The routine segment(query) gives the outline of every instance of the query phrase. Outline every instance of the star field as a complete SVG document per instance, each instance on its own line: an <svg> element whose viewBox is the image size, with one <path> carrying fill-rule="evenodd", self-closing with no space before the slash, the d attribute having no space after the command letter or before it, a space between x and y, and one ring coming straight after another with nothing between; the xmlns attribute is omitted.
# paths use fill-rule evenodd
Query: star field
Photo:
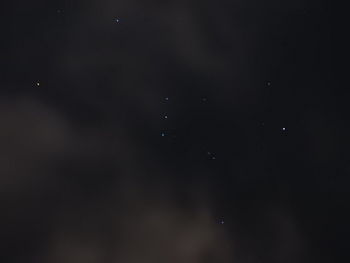
<svg viewBox="0 0 350 263"><path fill-rule="evenodd" d="M0 262L76 262L124 262L215 263L238 262L242 263L335 262L340 258L341 234L348 228L341 211L346 211L349 167L347 153L348 131L345 92L337 91L331 67L331 30L328 4L315 1L203 1L143 2L139 0L127 1L41 1L21 3L4 3L5 19L2 80L0 94L0 191L4 216L0 221L4 252Z"/></svg>

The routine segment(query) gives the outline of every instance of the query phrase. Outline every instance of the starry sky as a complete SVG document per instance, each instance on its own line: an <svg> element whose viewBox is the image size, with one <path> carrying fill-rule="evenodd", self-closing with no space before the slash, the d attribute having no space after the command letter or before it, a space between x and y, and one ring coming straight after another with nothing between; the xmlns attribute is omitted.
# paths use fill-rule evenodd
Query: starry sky
<svg viewBox="0 0 350 263"><path fill-rule="evenodd" d="M331 25L328 5L323 1L292 0L174 1L107 0L39 1L8 1L4 6L1 58L0 119L0 195L1 209L0 230L3 262L71 263L166 263L280 263L335 262L345 244L340 241L347 229L344 217L349 180L346 175L350 172L347 144L349 143L345 93L334 87L339 85L332 73Z"/></svg>

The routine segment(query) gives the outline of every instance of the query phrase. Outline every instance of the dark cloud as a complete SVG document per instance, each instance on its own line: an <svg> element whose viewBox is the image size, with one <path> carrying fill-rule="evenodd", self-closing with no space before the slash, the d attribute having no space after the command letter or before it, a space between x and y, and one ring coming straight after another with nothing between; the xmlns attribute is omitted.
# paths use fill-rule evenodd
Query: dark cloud
<svg viewBox="0 0 350 263"><path fill-rule="evenodd" d="M0 187L1 211L0 228L4 250L2 262L50 262L190 263L257 263L332 262L333 255L326 250L333 227L326 227L337 222L336 204L343 207L345 202L329 190L340 193L346 188L347 179L342 173L349 170L346 154L347 130L336 95L326 89L330 78L328 60L329 28L325 4L314 1L224 1L220 2L196 1L105 1L37 1L33 3L8 3L6 37L1 64L3 74L0 104Z"/></svg>

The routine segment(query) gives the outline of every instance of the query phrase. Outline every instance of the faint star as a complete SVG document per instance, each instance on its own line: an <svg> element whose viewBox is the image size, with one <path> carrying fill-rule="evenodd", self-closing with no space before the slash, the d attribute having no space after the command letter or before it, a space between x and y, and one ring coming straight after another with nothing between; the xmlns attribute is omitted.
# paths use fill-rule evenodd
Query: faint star
<svg viewBox="0 0 350 263"><path fill-rule="evenodd" d="M169 117L166 115L163 117L166 119Z"/></svg>
<svg viewBox="0 0 350 263"><path fill-rule="evenodd" d="M119 23L120 20L117 18L116 17L115 22Z"/></svg>
<svg viewBox="0 0 350 263"><path fill-rule="evenodd" d="M267 85L270 86L271 84L271 82L267 82Z"/></svg>
<svg viewBox="0 0 350 263"><path fill-rule="evenodd" d="M167 97L165 97L165 100L168 101L170 99Z"/></svg>
<svg viewBox="0 0 350 263"><path fill-rule="evenodd" d="M164 137L165 135L165 133L161 133L161 136Z"/></svg>

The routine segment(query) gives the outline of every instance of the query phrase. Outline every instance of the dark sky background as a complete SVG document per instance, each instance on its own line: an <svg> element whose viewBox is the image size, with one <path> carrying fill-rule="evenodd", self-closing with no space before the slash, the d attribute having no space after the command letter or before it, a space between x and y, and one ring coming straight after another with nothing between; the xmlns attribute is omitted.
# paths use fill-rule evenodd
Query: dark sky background
<svg viewBox="0 0 350 263"><path fill-rule="evenodd" d="M54 263L252 263L337 262L346 243L342 240L348 228L345 218L347 203L345 196L349 187L348 122L345 112L346 98L332 72L332 58L330 12L326 2L293 0L153 1L130 0L38 1L8 1L3 6L0 107L0 195L1 205L0 230L2 242L1 262Z"/></svg>

